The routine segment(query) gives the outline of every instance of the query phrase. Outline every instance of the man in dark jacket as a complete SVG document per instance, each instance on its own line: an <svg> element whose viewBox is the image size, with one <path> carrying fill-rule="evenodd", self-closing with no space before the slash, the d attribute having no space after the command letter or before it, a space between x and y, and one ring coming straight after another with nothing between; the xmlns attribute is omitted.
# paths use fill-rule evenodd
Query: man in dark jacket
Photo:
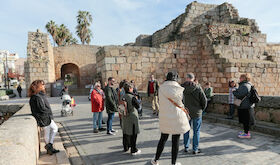
<svg viewBox="0 0 280 165"><path fill-rule="evenodd" d="M113 77L109 77L108 80L108 84L105 88L105 93L106 99L105 97L106 107L106 111L108 115L107 126L107 134L111 135L115 135L114 131L115 132L117 132L113 129L112 128L112 124L115 112L118 112L118 98L116 90L113 88L114 82L115 84L115 79Z"/></svg>
<svg viewBox="0 0 280 165"><path fill-rule="evenodd" d="M207 104L207 99L200 85L195 83L194 81L195 77L193 73L188 73L187 75L186 82L182 85L185 89L183 93L183 102L185 106L189 111L191 119L190 122L190 126L192 122L193 124L193 154L197 154L200 153L200 149L198 149L199 144L200 130L202 122L202 113L205 108L206 108ZM190 142L189 131L184 134L184 142L185 152L188 152L188 150Z"/></svg>
<svg viewBox="0 0 280 165"><path fill-rule="evenodd" d="M22 97L21 92L22 92L22 88L20 84L19 84L17 88L17 92L18 92L20 99Z"/></svg>
<svg viewBox="0 0 280 165"><path fill-rule="evenodd" d="M248 74L243 74L240 76L240 80L239 87L236 91L233 91L233 95L238 99L243 100L238 108L238 112L239 122L243 124L244 130L244 132L240 132L238 136L240 138L251 138L251 135L249 131L250 127L250 125L254 125L255 123L254 112L254 108L255 104L251 103L249 99L251 93L250 93L252 86L250 82L250 75Z"/></svg>
<svg viewBox="0 0 280 165"><path fill-rule="evenodd" d="M158 115L159 108L158 97L158 93L159 87L158 82L154 79L154 75L151 75L150 79L148 83L147 92L149 98L151 95L152 99L152 104L153 114L157 114Z"/></svg>

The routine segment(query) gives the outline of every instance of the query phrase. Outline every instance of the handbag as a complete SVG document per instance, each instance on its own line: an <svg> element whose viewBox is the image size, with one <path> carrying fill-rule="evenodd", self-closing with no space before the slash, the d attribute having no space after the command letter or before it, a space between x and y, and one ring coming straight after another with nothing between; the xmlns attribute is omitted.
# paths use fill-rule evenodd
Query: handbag
<svg viewBox="0 0 280 165"><path fill-rule="evenodd" d="M238 106L239 107L243 101L247 96L246 96L241 100L242 99L237 99L235 96L234 100L234 105Z"/></svg>
<svg viewBox="0 0 280 165"><path fill-rule="evenodd" d="M187 116L188 120L191 120L191 118L189 114L189 110L186 108L180 107L176 102L169 98L168 99L172 104L180 109L185 112L186 116Z"/></svg>

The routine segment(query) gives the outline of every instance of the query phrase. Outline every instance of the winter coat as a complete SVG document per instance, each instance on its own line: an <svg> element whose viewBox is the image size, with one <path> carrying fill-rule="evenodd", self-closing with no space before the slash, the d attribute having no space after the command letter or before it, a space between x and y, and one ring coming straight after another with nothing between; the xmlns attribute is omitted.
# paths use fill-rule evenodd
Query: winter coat
<svg viewBox="0 0 280 165"><path fill-rule="evenodd" d="M18 84L17 91L20 93L22 91L22 87L19 85Z"/></svg>
<svg viewBox="0 0 280 165"><path fill-rule="evenodd" d="M157 96L158 96L159 86L157 81L155 79L154 82L154 95ZM150 85L151 81L149 81L148 84L147 93L149 97L150 95Z"/></svg>
<svg viewBox="0 0 280 165"><path fill-rule="evenodd" d="M184 111L177 107L167 99L169 98L176 102L180 107L184 107L183 102L182 104L183 94L184 88L179 85L176 81L165 81L161 86L159 90L159 124L160 130L162 133L171 134L181 134L185 133L190 130L189 122L187 117Z"/></svg>
<svg viewBox="0 0 280 165"><path fill-rule="evenodd" d="M238 108L239 109L247 109L254 108L255 105L252 103L251 103L249 99L250 95L251 86L252 86L250 82L244 81L239 83L239 86L237 90L233 91L233 94L236 98L241 100L245 97L246 97L242 102Z"/></svg>
<svg viewBox="0 0 280 165"><path fill-rule="evenodd" d="M122 117L122 124L123 134L129 135L133 135L133 126L135 127L134 134L136 134L140 133L139 122L138 112L137 110L139 107L139 103L138 103L136 98L135 97L132 93L126 93L123 97L123 99L122 100L126 102L127 106L127 113L126 115Z"/></svg>
<svg viewBox="0 0 280 165"><path fill-rule="evenodd" d="M91 94L91 102L92 112L102 112L104 109L104 100L101 93L103 91L97 91L97 89L94 89Z"/></svg>
<svg viewBox="0 0 280 165"><path fill-rule="evenodd" d="M183 95L184 97L183 102L186 108L189 109L190 113L190 117L193 119L198 118L202 116L202 111L206 108L207 104L207 99L204 92L199 84L195 84L194 82L186 82L183 84L184 90Z"/></svg>
<svg viewBox="0 0 280 165"><path fill-rule="evenodd" d="M49 103L47 99L45 94L42 92L37 93L39 94L33 95L32 95L29 101L30 106L31 108L32 116L36 119L38 126L43 127L50 125L51 121L53 118L53 116L51 108Z"/></svg>
<svg viewBox="0 0 280 165"><path fill-rule="evenodd" d="M213 98L213 88L211 87L209 88L205 88L204 91L205 94L207 99L211 99L212 96Z"/></svg>
<svg viewBox="0 0 280 165"><path fill-rule="evenodd" d="M106 106L106 112L109 113L114 113L118 111L118 98L116 90L108 85L105 88L105 92L106 100L105 98Z"/></svg>

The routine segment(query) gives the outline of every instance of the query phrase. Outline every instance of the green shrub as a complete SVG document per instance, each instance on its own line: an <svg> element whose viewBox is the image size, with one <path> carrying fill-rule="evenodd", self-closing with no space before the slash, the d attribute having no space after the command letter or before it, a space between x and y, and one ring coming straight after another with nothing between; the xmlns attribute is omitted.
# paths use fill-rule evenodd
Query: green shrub
<svg viewBox="0 0 280 165"><path fill-rule="evenodd" d="M8 95L13 94L13 90L11 89L7 89L6 91L6 95Z"/></svg>

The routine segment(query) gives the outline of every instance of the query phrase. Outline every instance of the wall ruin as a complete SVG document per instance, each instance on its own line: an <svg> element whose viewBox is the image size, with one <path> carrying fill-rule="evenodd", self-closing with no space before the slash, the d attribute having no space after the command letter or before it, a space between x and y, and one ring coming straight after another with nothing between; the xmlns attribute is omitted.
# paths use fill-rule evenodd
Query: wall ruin
<svg viewBox="0 0 280 165"><path fill-rule="evenodd" d="M226 3L219 5L212 5L193 2L186 7L185 13L179 16L163 29L157 31L151 35L140 35L134 44L126 44L131 46L106 46L102 47L94 46L75 45L69 46L52 48L50 45L46 47L49 56L48 60L54 58L53 62L55 67L53 73L49 63L44 76L50 80L60 79L61 73L61 67L63 64L72 63L79 67L81 75L81 87L92 82L92 80L100 80L105 81L108 77L113 76L120 82L122 79L135 80L139 90L146 90L147 83L150 75L154 74L161 84L165 80L165 74L169 71L178 71L180 78L180 83L184 83L186 73L191 72L195 73L200 83L204 85L207 81L211 82L215 93L228 93L228 81L233 80L237 81L241 73L251 73L253 78L252 81L261 95L279 95L280 91L279 78L280 70L280 45L274 44L268 44L266 41L266 35L261 33L254 19L243 18L239 17L238 11L230 4ZM36 54L33 51L50 41L40 40L33 36L38 34L30 33L29 39L29 43L38 43L29 45L28 54ZM32 73L27 69L28 74L39 78L41 74L36 71L31 69ZM32 60L37 58L32 58L27 62L33 64ZM43 58L45 53L41 53Z"/></svg>

